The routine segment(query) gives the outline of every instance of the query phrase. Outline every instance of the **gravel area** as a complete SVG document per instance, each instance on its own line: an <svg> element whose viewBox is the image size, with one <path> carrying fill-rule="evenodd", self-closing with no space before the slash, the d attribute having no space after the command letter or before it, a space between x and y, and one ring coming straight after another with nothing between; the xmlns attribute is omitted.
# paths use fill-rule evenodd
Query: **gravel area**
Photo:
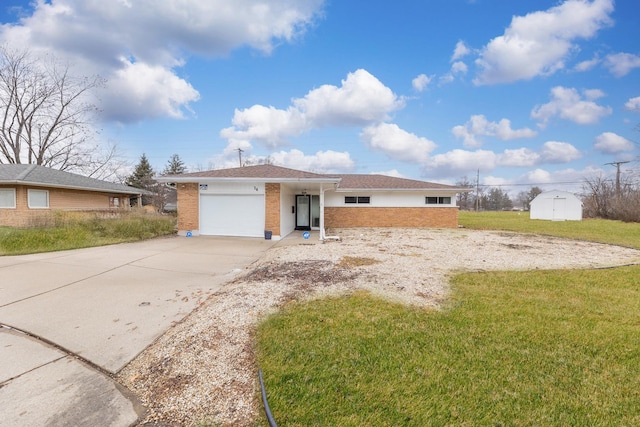
<svg viewBox="0 0 640 427"><path fill-rule="evenodd" d="M137 395L149 411L142 425L155 426L192 426L207 420L212 425L235 426L253 425L261 410L260 402L256 400L257 372L252 346L252 330L259 320L292 299L312 298L364 289L394 301L421 306L438 307L448 296L448 277L453 273L463 271L553 269L568 268L598 268L640 263L640 251L615 246L541 236L459 229L342 229L331 232L342 240L323 243L289 238L282 240L259 261L214 294L196 310L172 328L119 373L118 380Z"/></svg>

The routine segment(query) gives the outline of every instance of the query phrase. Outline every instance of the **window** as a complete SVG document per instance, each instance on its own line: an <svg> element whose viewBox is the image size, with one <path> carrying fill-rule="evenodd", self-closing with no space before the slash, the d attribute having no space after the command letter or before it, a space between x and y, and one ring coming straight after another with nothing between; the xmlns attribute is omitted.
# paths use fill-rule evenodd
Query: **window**
<svg viewBox="0 0 640 427"><path fill-rule="evenodd" d="M109 203L111 208L118 208L120 205L120 201L119 197L110 197Z"/></svg>
<svg viewBox="0 0 640 427"><path fill-rule="evenodd" d="M0 208L16 208L16 190L13 188L0 188Z"/></svg>
<svg viewBox="0 0 640 427"><path fill-rule="evenodd" d="M46 190L38 190L28 189L28 207L32 209L36 209L49 208L49 192Z"/></svg>
<svg viewBox="0 0 640 427"><path fill-rule="evenodd" d="M441 197L427 196L425 202L425 203L429 205L432 204L445 204L450 205L451 203L451 197Z"/></svg>
<svg viewBox="0 0 640 427"><path fill-rule="evenodd" d="M370 196L345 196L344 200L345 204L370 204Z"/></svg>

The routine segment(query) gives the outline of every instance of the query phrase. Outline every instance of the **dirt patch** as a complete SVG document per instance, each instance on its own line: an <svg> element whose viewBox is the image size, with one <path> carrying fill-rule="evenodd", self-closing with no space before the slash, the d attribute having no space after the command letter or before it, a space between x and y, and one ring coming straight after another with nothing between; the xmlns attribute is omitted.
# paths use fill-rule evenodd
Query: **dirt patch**
<svg viewBox="0 0 640 427"><path fill-rule="evenodd" d="M222 426L253 426L261 408L257 395L257 368L252 346L252 332L259 321L291 299L317 298L362 289L395 301L418 306L438 308L449 296L448 276L458 271L515 270L604 267L640 262L640 251L608 245L513 233L464 230L422 229L347 229L332 231L342 239L322 244L284 245L274 247L250 270L215 294L184 320L170 329L118 375L118 380L134 392L150 411L145 422L157 425L190 426L203 421Z"/></svg>

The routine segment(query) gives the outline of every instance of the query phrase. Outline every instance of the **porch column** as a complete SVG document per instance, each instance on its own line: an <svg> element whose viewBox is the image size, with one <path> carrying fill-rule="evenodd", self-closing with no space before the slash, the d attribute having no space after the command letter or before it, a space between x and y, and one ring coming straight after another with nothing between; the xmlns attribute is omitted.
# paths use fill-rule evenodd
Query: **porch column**
<svg viewBox="0 0 640 427"><path fill-rule="evenodd" d="M324 190L323 185L321 182L320 187L319 207L320 209L320 219L319 217L320 225L319 240L324 240L325 235L324 224Z"/></svg>

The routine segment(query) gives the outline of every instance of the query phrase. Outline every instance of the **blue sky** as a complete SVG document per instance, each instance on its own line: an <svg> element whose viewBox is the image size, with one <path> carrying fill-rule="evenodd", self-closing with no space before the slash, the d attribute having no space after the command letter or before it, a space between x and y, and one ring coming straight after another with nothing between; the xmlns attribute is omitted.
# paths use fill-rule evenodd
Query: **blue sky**
<svg viewBox="0 0 640 427"><path fill-rule="evenodd" d="M101 94L100 139L115 144L133 165L144 151L158 171L175 152L192 170L238 166L238 149L243 149L243 162L256 163L268 157L277 165L325 173L379 173L451 184L466 175L473 182L479 169L481 184L505 186L515 192L532 185L580 191L583 179L616 173L607 162L633 161L622 166L624 174L638 172L640 132L633 129L640 121L640 4L635 0L412 0L363 2L310 0L190 0L157 2L150 0L67 0L33 1L3 0L0 6L0 41L10 46L55 54L69 61L78 73L103 76L108 82Z"/></svg>

